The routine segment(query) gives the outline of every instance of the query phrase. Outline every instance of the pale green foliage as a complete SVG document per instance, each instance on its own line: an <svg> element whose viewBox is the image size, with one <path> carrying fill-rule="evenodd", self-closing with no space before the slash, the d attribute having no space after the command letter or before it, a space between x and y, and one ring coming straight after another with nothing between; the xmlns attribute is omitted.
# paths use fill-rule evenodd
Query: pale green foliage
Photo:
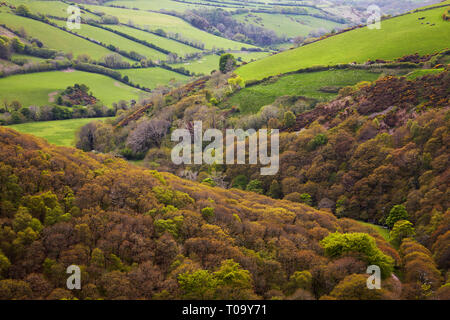
<svg viewBox="0 0 450 320"><path fill-rule="evenodd" d="M409 219L409 216L404 206L402 205L395 205L390 211L389 215L386 219L386 225L388 225L391 229L397 221L401 220L405 220Z"/></svg>
<svg viewBox="0 0 450 320"><path fill-rule="evenodd" d="M390 241L393 245L398 247L401 243L404 238L406 238L413 237L415 234L415 230L412 223L406 220L400 220L395 223L393 228L390 233Z"/></svg>
<svg viewBox="0 0 450 320"><path fill-rule="evenodd" d="M376 265L380 267L383 278L387 277L393 272L394 260L390 257L384 254L376 245L375 239L369 235L364 233L342 233L336 232L329 235L320 242L325 250L325 254L330 257L335 258L339 257L348 253L356 253L361 255L361 259L370 265Z"/></svg>

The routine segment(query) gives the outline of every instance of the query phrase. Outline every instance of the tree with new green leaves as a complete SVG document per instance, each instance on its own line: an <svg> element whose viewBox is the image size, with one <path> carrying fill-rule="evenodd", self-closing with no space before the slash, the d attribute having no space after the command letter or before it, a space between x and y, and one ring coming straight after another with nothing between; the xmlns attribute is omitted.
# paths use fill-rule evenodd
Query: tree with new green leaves
<svg viewBox="0 0 450 320"><path fill-rule="evenodd" d="M251 180L248 184L246 188L247 191L251 191L256 193L263 194L264 191L263 190L261 181L260 181L256 179L255 180Z"/></svg>
<svg viewBox="0 0 450 320"><path fill-rule="evenodd" d="M2 276L3 275L7 272L11 265L10 261L0 250L0 280Z"/></svg>
<svg viewBox="0 0 450 320"><path fill-rule="evenodd" d="M307 146L308 150L312 151L316 149L320 146L327 144L328 140L328 139L327 135L326 135L322 133L318 134L309 142Z"/></svg>
<svg viewBox="0 0 450 320"><path fill-rule="evenodd" d="M295 115L292 111L288 111L284 113L283 124L286 128L288 128L292 127L295 123L296 119Z"/></svg>
<svg viewBox="0 0 450 320"><path fill-rule="evenodd" d="M390 243L397 247L401 244L403 239L413 237L415 234L415 230L412 223L406 220L399 220L394 224L393 228L390 233Z"/></svg>
<svg viewBox="0 0 450 320"><path fill-rule="evenodd" d="M24 230L29 227L30 227L36 232L41 232L43 228L41 222L37 219L32 217L32 215L31 215L26 207L19 207L18 211L17 212L14 217L13 224L13 228L15 232L23 231Z"/></svg>
<svg viewBox="0 0 450 320"><path fill-rule="evenodd" d="M247 177L244 175L237 175L232 181L232 187L240 189L245 190L246 187L249 181Z"/></svg>
<svg viewBox="0 0 450 320"><path fill-rule="evenodd" d="M183 298L187 299L202 300L214 299L216 290L218 285L218 280L207 270L198 270L194 272L189 272L183 273L178 276L178 282L182 291Z"/></svg>
<svg viewBox="0 0 450 320"><path fill-rule="evenodd" d="M255 298L255 295L253 291L253 283L251 275L249 271L242 268L240 264L231 259L223 260L218 270L214 272L214 276L217 281L217 287L216 298L222 300L246 300Z"/></svg>
<svg viewBox="0 0 450 320"><path fill-rule="evenodd" d="M154 224L156 231L160 234L164 234L162 233L167 232L169 233L176 238L179 236L179 232L183 224L184 218L184 217L180 215L181 216L176 216L170 219L159 219L154 222Z"/></svg>
<svg viewBox="0 0 450 320"><path fill-rule="evenodd" d="M287 285L287 289L286 290L288 294L292 294L298 289L302 289L308 291L312 290L311 289L312 283L312 276L310 272L306 270L304 271L297 271L292 274Z"/></svg>
<svg viewBox="0 0 450 320"><path fill-rule="evenodd" d="M300 202L306 204L310 206L312 205L312 199L311 195L308 194L308 193L304 193L300 195Z"/></svg>
<svg viewBox="0 0 450 320"><path fill-rule="evenodd" d="M64 222L68 221L72 218L70 214L71 213L64 213L62 209L59 205L58 205L53 208L54 209L47 208L47 210L44 221L44 224L48 226L60 222Z"/></svg>
<svg viewBox="0 0 450 320"><path fill-rule="evenodd" d="M240 76L236 76L236 77L228 79L228 83L233 91L233 89L241 89L245 87L245 83L244 79Z"/></svg>
<svg viewBox="0 0 450 320"><path fill-rule="evenodd" d="M279 199L282 198L282 190L280 185L276 179L274 179L271 184L269 188L268 195L273 198L275 199Z"/></svg>
<svg viewBox="0 0 450 320"><path fill-rule="evenodd" d="M409 219L409 215L406 210L405 206L401 205L395 205L390 211L389 215L388 216L385 221L386 225L392 228L397 221L402 220L407 220Z"/></svg>
<svg viewBox="0 0 450 320"><path fill-rule="evenodd" d="M220 70L222 73L226 73L230 72L236 68L237 63L235 58L232 54L228 53L224 53L220 58L219 65Z"/></svg>
<svg viewBox="0 0 450 320"><path fill-rule="evenodd" d="M379 290L369 290L367 287L367 281L368 275L357 274L353 274L346 277L334 288L330 294L330 296L335 298L339 300L379 300L383 299L385 292L383 289Z"/></svg>
<svg viewBox="0 0 450 320"><path fill-rule="evenodd" d="M23 53L25 49L25 46L17 37L13 37L11 41L11 46L14 52L19 53Z"/></svg>
<svg viewBox="0 0 450 320"><path fill-rule="evenodd" d="M15 11L17 15L23 16L27 17L31 15L31 13L27 6L20 4L22 5L17 6L16 10Z"/></svg>
<svg viewBox="0 0 450 320"><path fill-rule="evenodd" d="M98 248L94 248L91 255L91 264L96 266L97 267L103 268L105 265L105 258L104 254L102 250Z"/></svg>
<svg viewBox="0 0 450 320"><path fill-rule="evenodd" d="M394 259L384 254L377 246L374 238L368 234L362 233L341 233L337 232L330 234L320 242L325 251L326 255L332 258L337 258L348 253L359 254L362 260L371 265L376 265L380 267L382 276L384 278L388 277L392 273L394 265Z"/></svg>
<svg viewBox="0 0 450 320"><path fill-rule="evenodd" d="M11 45L9 39L5 37L1 37L0 35L0 58L8 60L11 56Z"/></svg>

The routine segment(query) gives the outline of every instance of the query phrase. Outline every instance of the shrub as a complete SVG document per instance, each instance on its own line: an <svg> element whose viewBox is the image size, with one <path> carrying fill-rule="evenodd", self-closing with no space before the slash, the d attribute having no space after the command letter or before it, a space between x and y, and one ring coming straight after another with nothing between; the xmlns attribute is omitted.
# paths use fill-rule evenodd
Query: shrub
<svg viewBox="0 0 450 320"><path fill-rule="evenodd" d="M206 207L201 210L202 216L203 216L205 220L210 221L214 216L214 208L210 207Z"/></svg>
<svg viewBox="0 0 450 320"><path fill-rule="evenodd" d="M245 189L248 183L249 182L247 177L244 175L237 175L232 181L232 186L233 188L237 188L242 190L246 190Z"/></svg>
<svg viewBox="0 0 450 320"><path fill-rule="evenodd" d="M251 181L250 181L246 188L247 191L251 191L256 193L263 194L263 190L261 181L260 181L256 179Z"/></svg>

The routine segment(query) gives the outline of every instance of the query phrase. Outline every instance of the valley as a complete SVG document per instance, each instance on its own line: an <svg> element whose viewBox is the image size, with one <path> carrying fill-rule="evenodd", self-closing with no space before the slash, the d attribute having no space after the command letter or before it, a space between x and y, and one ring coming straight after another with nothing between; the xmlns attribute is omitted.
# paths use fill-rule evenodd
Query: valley
<svg viewBox="0 0 450 320"><path fill-rule="evenodd" d="M326 300L450 300L450 214L449 207L450 85L450 1L318 0L309 1L155 0L74 1L0 0L0 300L316 300L317 305ZM82 289L71 290L66 283L68 266L80 268ZM380 29L372 28L367 8L374 3L381 11ZM367 283L374 265L379 272L380 289L372 290ZM75 12L69 5L80 8L79 28L70 28L66 18ZM194 161L174 161L179 145ZM277 168L268 174L262 173L269 165Z"/></svg>

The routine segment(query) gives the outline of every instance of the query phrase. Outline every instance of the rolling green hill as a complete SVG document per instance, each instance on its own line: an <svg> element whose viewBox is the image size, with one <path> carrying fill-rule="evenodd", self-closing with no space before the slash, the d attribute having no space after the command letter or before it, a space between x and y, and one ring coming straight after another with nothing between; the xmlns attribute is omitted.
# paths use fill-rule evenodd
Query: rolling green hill
<svg viewBox="0 0 450 320"><path fill-rule="evenodd" d="M292 50L269 57L241 67L236 72L248 81L288 72L316 65L334 65L342 63L364 62L370 59L383 59L388 60L393 59L417 52L422 55L433 53L449 47L450 31L450 23L442 20L443 8L437 8L426 11L413 13L382 21L380 30L374 29L370 30L366 27L344 33ZM424 17L423 21L418 19Z"/></svg>
<svg viewBox="0 0 450 320"><path fill-rule="evenodd" d="M242 14L233 16L240 22L249 23L274 31L279 36L295 37L300 35L305 37L310 32L319 28L323 28L330 31L335 28L344 28L345 25L331 21L310 16L291 15L279 14L257 13L250 13L246 14Z"/></svg>
<svg viewBox="0 0 450 320"><path fill-rule="evenodd" d="M13 30L17 31L23 28L26 32L28 36L36 38L43 42L45 46L67 53L73 53L74 57L75 57L81 54L87 54L94 59L98 60L107 55L113 52L103 47L59 29L42 22L8 13L0 12L0 22ZM133 61L124 57L124 60L131 62Z"/></svg>
<svg viewBox="0 0 450 320"><path fill-rule="evenodd" d="M51 0L5 0L6 3L11 4L17 7L17 6L22 4L26 6L34 13L39 13L45 15L50 15L56 17L67 18L68 16L67 10L68 4L61 1ZM99 17L88 12L81 12L82 18L87 19L95 20L95 21L99 20Z"/></svg>
<svg viewBox="0 0 450 320"><path fill-rule="evenodd" d="M196 28L179 18L172 16L160 13L136 10L100 6L90 5L85 6L95 12L102 12L109 15L115 16L119 19L120 23L128 24L130 21L143 28L149 28L152 30L161 29L168 33L179 34L186 38L204 43L206 49L219 48L236 50L245 47L250 48L254 46L219 37Z"/></svg>
<svg viewBox="0 0 450 320"><path fill-rule="evenodd" d="M85 24L83 24L81 28L72 30L72 32L79 34L85 37L99 41L108 45L112 45L128 52L134 51L141 55L153 60L163 60L167 57L165 54L154 49L148 47L144 45L128 39L109 31L100 28ZM60 26L65 26L67 22L58 20L53 20L53 22Z"/></svg>
<svg viewBox="0 0 450 320"><path fill-rule="evenodd" d="M183 56L187 54L201 52L201 50L167 38L163 37L144 31L143 31L123 25L112 25L107 27L129 35L138 39L143 40L156 45L161 48L175 53L179 56Z"/></svg>
<svg viewBox="0 0 450 320"><path fill-rule="evenodd" d="M75 84L86 84L95 96L108 106L111 106L113 102L121 100L129 100L138 98L142 91L118 82L113 79L103 75L78 71L67 72L55 71L50 72L43 72L19 75L16 75L0 79L0 97L9 101L18 100L23 106L38 105L45 105L52 101L52 97L55 96L55 92L57 92Z"/></svg>

